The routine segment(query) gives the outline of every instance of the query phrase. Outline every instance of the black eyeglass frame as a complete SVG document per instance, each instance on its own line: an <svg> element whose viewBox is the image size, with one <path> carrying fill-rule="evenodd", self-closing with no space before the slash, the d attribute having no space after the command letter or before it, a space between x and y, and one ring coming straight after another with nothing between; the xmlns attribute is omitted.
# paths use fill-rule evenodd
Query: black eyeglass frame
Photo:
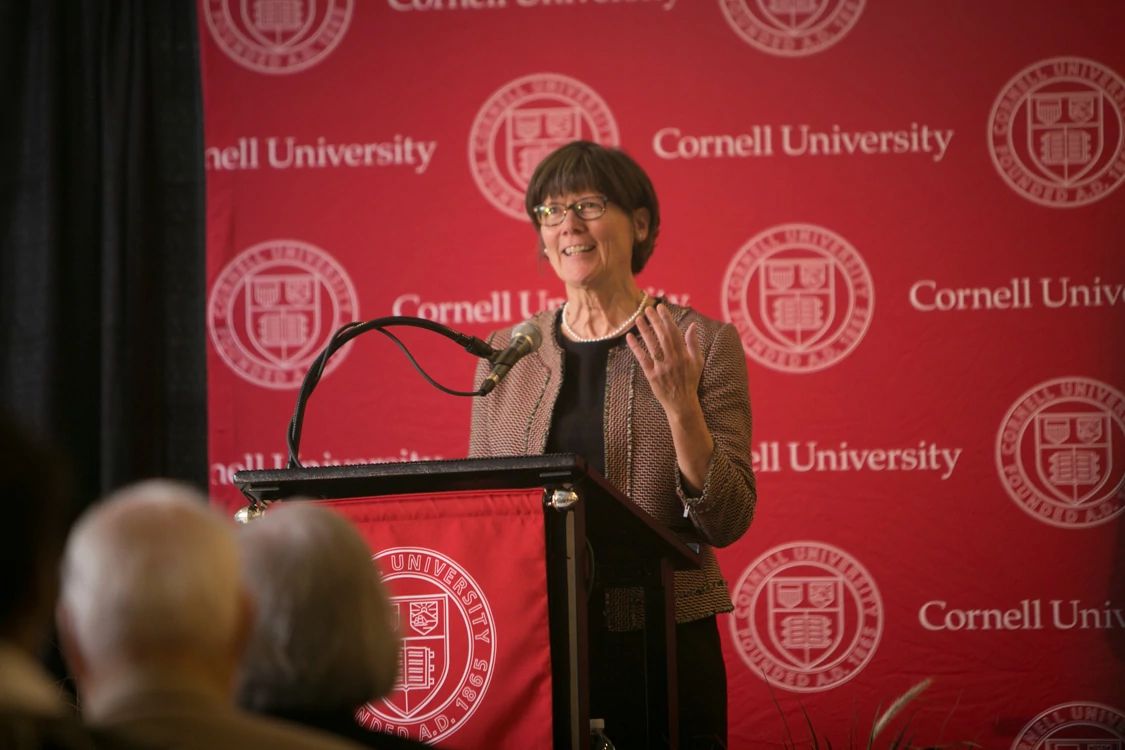
<svg viewBox="0 0 1125 750"><path fill-rule="evenodd" d="M608 209L610 199L605 194L594 194L582 198L568 205L554 203L540 204L532 209L539 226L557 226L563 223L568 212L574 210L577 216L584 221L591 221L602 217ZM583 211L586 205L590 205L592 200L593 206L599 206L600 210L595 216L584 216ZM545 220L547 209L556 210L561 208L561 212L557 214L550 214L558 217L557 221L549 222Z"/></svg>

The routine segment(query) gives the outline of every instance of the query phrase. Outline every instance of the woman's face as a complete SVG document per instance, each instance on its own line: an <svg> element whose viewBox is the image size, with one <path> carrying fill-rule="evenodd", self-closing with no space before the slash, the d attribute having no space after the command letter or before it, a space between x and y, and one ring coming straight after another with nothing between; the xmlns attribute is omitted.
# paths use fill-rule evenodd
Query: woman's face
<svg viewBox="0 0 1125 750"><path fill-rule="evenodd" d="M562 223L554 226L540 225L539 230L545 254L559 278L569 288L583 289L612 288L632 276L631 264L633 243L642 240L648 235L648 211L639 208L630 215L613 202L608 202L605 214L595 219L583 220L573 208L567 210ZM585 198L599 198L600 194L594 190L584 190L578 192L549 196L542 203L569 206Z"/></svg>

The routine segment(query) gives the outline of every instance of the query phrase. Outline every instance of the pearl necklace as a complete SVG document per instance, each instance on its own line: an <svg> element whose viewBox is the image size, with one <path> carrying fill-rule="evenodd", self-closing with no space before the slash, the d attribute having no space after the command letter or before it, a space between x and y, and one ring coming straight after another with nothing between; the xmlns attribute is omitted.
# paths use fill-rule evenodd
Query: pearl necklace
<svg viewBox="0 0 1125 750"><path fill-rule="evenodd" d="M604 341L618 337L632 326L642 313L648 300L647 292L643 291L639 305L629 318L611 332L602 336L592 337L581 337L572 329L567 320L567 307L568 303L564 303L561 312L561 324L564 331L571 340L580 343L592 343Z"/></svg>

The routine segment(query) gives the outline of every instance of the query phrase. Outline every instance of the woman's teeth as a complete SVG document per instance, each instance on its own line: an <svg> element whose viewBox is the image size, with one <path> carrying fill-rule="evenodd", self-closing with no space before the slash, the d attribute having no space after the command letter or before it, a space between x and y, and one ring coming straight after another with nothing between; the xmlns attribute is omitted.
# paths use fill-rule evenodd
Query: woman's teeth
<svg viewBox="0 0 1125 750"><path fill-rule="evenodd" d="M562 254L567 256L587 252L593 249L593 245L574 245L562 249Z"/></svg>

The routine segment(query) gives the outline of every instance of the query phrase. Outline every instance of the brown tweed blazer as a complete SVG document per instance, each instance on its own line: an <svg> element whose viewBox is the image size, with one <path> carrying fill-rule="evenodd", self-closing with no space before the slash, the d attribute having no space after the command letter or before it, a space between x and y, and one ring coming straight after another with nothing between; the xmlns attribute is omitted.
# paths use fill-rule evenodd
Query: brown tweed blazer
<svg viewBox="0 0 1125 750"><path fill-rule="evenodd" d="M609 351L605 400L605 463L607 479L646 512L675 531L684 541L701 544L702 570L676 572L676 621L687 622L733 609L726 585L711 546L729 546L749 528L756 502L756 485L750 462L751 415L744 353L734 327L705 317L691 309L666 303L682 332L694 321L700 331L705 361L699 391L702 408L716 445L702 494L697 498L685 497L666 414L654 396L644 374L624 340ZM520 361L490 395L474 400L470 446L471 457L531 455L543 453L563 375L563 352L554 337L556 311L542 311L531 319L541 330L544 340L539 350ZM613 589L607 592L606 613L608 625L615 630L633 630L643 626L644 610L641 589ZM494 332L489 341L500 348L507 345L511 330ZM488 372L489 364L482 359L474 381L479 384Z"/></svg>

